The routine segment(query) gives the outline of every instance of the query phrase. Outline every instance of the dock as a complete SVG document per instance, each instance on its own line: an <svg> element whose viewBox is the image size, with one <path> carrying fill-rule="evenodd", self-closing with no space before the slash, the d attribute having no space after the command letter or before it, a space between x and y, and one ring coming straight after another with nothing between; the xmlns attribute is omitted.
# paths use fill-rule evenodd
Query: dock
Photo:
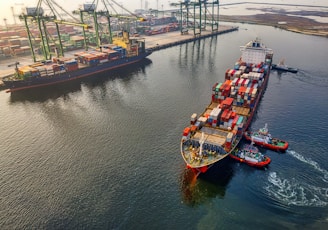
<svg viewBox="0 0 328 230"><path fill-rule="evenodd" d="M214 31L207 30L203 30L200 35L194 35L193 31L188 31L187 33L181 34L181 31L176 31L165 33L149 36L144 36L146 43L146 49L150 49L154 52L171 47L187 43L206 38L215 36L226 33L232 32L238 30L238 27L222 25L220 25L218 30ZM2 78L13 74L15 69L12 67L8 67L8 65L13 63L19 61L21 65L27 65L32 63L30 56L16 56L18 57L13 57L6 60L2 60L0 66L0 89L4 88L3 87L3 83L1 80Z"/></svg>
<svg viewBox="0 0 328 230"><path fill-rule="evenodd" d="M155 51L175 46L193 41L215 36L226 33L232 32L238 30L238 27L220 25L219 29L217 31L213 31L207 30L202 31L200 35L195 35L194 36L193 31L187 31L189 32L182 35L180 31L176 31L172 32L149 36L145 36L146 42L146 48Z"/></svg>

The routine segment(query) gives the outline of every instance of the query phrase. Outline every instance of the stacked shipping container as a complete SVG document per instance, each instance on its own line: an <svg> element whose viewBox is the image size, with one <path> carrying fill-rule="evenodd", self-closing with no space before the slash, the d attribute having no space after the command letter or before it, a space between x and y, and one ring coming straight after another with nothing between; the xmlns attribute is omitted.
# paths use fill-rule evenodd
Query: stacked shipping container
<svg viewBox="0 0 328 230"><path fill-rule="evenodd" d="M79 67L79 63L90 66L94 66L103 63L126 57L126 49L116 45L107 45L98 50L89 51L85 51L79 52L74 54L75 58L53 58L52 62L44 63L40 63L27 66L20 67L18 72L20 77L24 79L31 77L47 76L65 72L76 71Z"/></svg>
<svg viewBox="0 0 328 230"><path fill-rule="evenodd" d="M228 69L225 74L225 83L215 83L212 88L212 103L198 119L196 114L193 114L191 118L191 127L185 129L183 135L186 136L198 130L203 126L206 126L214 128L218 128L227 132L225 145L226 149L230 149L233 142L236 137L236 134L241 134L247 116L249 115L250 109L254 107L256 101L255 100L258 94L258 89L263 82L267 66L261 64L254 66L241 62L237 62L234 67L234 69Z"/></svg>

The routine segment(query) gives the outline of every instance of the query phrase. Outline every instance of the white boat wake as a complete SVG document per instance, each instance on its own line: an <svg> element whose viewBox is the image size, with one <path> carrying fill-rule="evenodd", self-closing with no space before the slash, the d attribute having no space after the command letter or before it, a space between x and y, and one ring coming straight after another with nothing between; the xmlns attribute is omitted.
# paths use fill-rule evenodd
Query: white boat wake
<svg viewBox="0 0 328 230"><path fill-rule="evenodd" d="M325 182L328 182L328 171L324 169L322 169L318 163L318 162L313 161L312 159L306 158L303 156L292 150L287 150L287 152L285 153L289 154L299 160L307 164L312 166L315 170L323 174L323 178L321 179Z"/></svg>
<svg viewBox="0 0 328 230"><path fill-rule="evenodd" d="M308 207L322 207L327 206L328 202L328 187L320 187L309 184L303 181L299 180L295 178L284 178L283 174L275 172L271 172L268 177L268 183L265 188L269 196L283 204L290 206L290 205ZM313 167L316 171L321 173L323 175L321 179L325 182L321 186L327 185L328 179L328 172L324 169L322 169L318 163L299 154L294 151L287 151L287 153L299 160Z"/></svg>

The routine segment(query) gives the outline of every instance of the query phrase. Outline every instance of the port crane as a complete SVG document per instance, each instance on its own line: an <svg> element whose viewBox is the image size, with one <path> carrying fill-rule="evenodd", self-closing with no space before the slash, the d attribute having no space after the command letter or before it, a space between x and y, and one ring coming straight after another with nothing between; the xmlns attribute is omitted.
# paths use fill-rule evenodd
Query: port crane
<svg viewBox="0 0 328 230"><path fill-rule="evenodd" d="M38 0L37 7L26 7L26 12L20 15L19 18L24 21L28 36L29 43L32 55L33 61L37 63L37 51L41 51L44 60L50 60L54 54L58 57L64 57L64 49L62 41L62 36L60 30L59 25L72 25L82 28L83 35L84 47L87 50L89 46L91 35L95 37L95 42L92 44L99 48L103 42L112 43L113 39L112 36L111 23L110 18L115 17L121 19L130 19L142 21L146 20L133 13L115 1L111 0L95 0L90 4L84 4L82 9L70 13L53 0ZM115 5L128 12L128 15L120 15L111 5ZM55 26L56 34L51 34L48 30L48 25ZM102 2L105 10L98 11L96 10ZM99 23L98 19L104 17L108 20L104 23ZM109 7L111 7L116 14L109 14ZM37 44L36 37L40 38L40 45ZM73 15L77 13L80 15L80 19L79 19ZM33 33L33 29L38 29L38 34ZM101 35L108 35L107 38L103 36L101 38ZM100 34L99 30L102 30L103 34ZM107 28L102 28L104 24ZM126 38L122 36L122 39Z"/></svg>
<svg viewBox="0 0 328 230"><path fill-rule="evenodd" d="M175 6L173 7L179 6L180 22L181 34L188 32L188 27L193 29L194 36L200 35L203 30L206 30L206 25L211 24L211 31L217 31L219 26L219 0L214 0L211 2L207 0L199 0L197 1L186 0L176 3L170 3L170 6ZM188 20L193 18L193 21Z"/></svg>
<svg viewBox="0 0 328 230"><path fill-rule="evenodd" d="M40 43L43 56L43 59L47 60L51 59L53 54L51 45L55 45L54 46L54 51L57 56L64 56L64 52L63 47L59 26L60 24L78 26L84 29L89 29L93 26L81 22L68 12L60 6L53 0L39 0L36 7L26 7L26 13L20 14L19 18L24 21L27 32L33 60L36 63L37 59L34 46L35 46L35 40L33 43L32 39L35 35L31 32L31 27L33 28L37 27L39 32L39 36L41 40ZM50 35L47 30L47 26L48 22L54 24L56 29L57 40L53 39L51 44ZM71 18L71 20L64 19L59 12L63 12Z"/></svg>
<svg viewBox="0 0 328 230"><path fill-rule="evenodd" d="M112 29L112 25L111 18L116 18L120 20L129 20L125 25L129 25L131 20L138 21L146 21L146 19L138 15L133 13L114 0L93 0L92 2L87 4L83 4L83 7L73 12L75 14L80 14L80 21L85 24L85 20L94 25L94 31L95 41L93 42L96 46L96 48L100 48L103 42L113 43ZM88 49L87 37L94 36L90 34L87 35L85 30L83 27L84 44L84 48ZM102 17L106 17L106 23L99 23L99 19ZM119 14L114 5L122 10L122 14ZM105 8L102 10L98 10L102 6ZM123 15L123 10L127 12L127 14ZM115 13L109 13L113 11ZM123 28L120 29L123 30Z"/></svg>

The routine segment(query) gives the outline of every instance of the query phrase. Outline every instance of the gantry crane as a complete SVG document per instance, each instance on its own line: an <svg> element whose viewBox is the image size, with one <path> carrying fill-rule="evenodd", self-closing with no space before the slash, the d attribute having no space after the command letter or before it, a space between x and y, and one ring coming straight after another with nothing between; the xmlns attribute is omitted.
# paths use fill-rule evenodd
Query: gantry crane
<svg viewBox="0 0 328 230"><path fill-rule="evenodd" d="M111 23L110 17L111 18L126 19L130 20L145 21L146 19L135 14L130 11L117 2L113 0L98 0L94 0L90 3L84 4L82 9L74 11L75 14L79 14L81 22L84 23L87 19L94 25L94 29L96 40L96 47L99 48L104 40L106 41L100 33L100 30L102 30L103 34L108 35L108 42L111 43L113 42ZM101 17L106 17L107 21L107 28L102 28L102 24L97 21ZM119 14L113 5L127 12L127 15ZM84 40L84 44L87 50L88 46L86 37L85 29L83 29ZM102 4L104 8L103 10L99 10ZM109 13L111 9L115 13ZM129 25L129 23L126 24Z"/></svg>
<svg viewBox="0 0 328 230"><path fill-rule="evenodd" d="M192 28L195 36L201 34L202 30L206 30L207 23L211 25L211 30L214 31L218 30L219 22L218 24L219 18L219 2L218 0L210 2L206 0L201 0L195 1L185 0L178 3L170 3L171 6L179 6L180 21L181 35L188 31L188 28ZM189 21L189 19L193 19L193 22Z"/></svg>
<svg viewBox="0 0 328 230"><path fill-rule="evenodd" d="M35 46L33 41L34 36L30 28L31 27L37 27L39 33L38 35L41 40L40 45L44 61L51 59L53 54L55 54L59 57L64 56L64 52L59 25L61 24L77 26L81 27L83 31L84 47L87 51L89 41L86 35L87 31L95 35L96 39L95 45L98 49L103 42L112 43L112 35L110 17L133 20L145 21L145 19L131 12L120 4L113 0L100 0L105 9L101 11L96 10L99 4L99 0L93 0L92 4L83 4L84 8L74 12L81 15L79 20L70 13L57 4L55 0L39 0L36 7L26 7L26 13L21 14L19 18L25 22L27 32L33 60L35 63L37 60ZM57 39L52 38L47 29L48 23L52 23L56 28ZM105 24L107 28L103 29L101 24L97 22L100 17L106 17L107 21ZM120 14L111 6L114 5L129 13L126 15ZM105 30L102 35L109 34L108 39L101 37L99 31L101 29ZM114 10L115 14L110 14L109 11L109 6ZM86 16L88 15L90 20L86 22ZM50 42L53 42L55 47L51 47ZM62 14L66 15L66 18L63 18ZM123 35L120 39L125 39ZM89 30L93 27L93 31Z"/></svg>
<svg viewBox="0 0 328 230"><path fill-rule="evenodd" d="M26 7L26 13L21 14L19 18L24 21L26 28L32 55L33 61L36 62L36 57L34 47L32 40L33 35L30 29L29 22L36 25L38 29L41 42L41 47L44 59L47 60L51 59L53 53L50 46L50 36L47 30L47 23L53 23L56 28L56 32L58 36L58 48L55 41L55 52L57 56L64 56L63 46L60 33L58 24L62 24L78 26L86 29L93 28L89 25L81 22L61 7L53 0L39 0L36 7ZM58 11L64 12L73 19L69 21L66 19L60 18ZM49 15L45 13L43 6L49 10Z"/></svg>

